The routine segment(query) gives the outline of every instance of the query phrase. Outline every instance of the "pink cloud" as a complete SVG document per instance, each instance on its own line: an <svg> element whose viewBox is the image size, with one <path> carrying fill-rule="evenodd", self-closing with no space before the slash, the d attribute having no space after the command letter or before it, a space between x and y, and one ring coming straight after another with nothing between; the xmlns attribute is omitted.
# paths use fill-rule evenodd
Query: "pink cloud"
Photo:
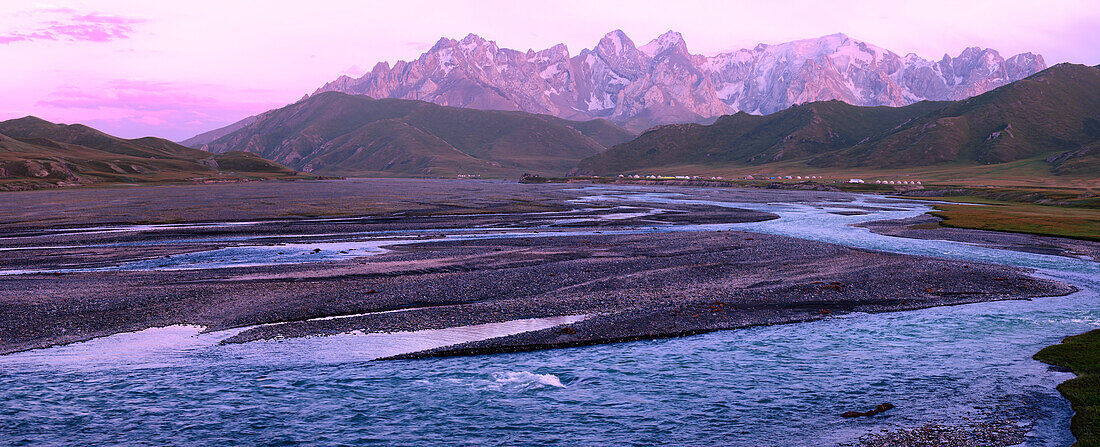
<svg viewBox="0 0 1100 447"><path fill-rule="evenodd" d="M141 123L146 124L152 126L161 126L168 123L167 121L159 117L155 116L144 116L138 119Z"/></svg>
<svg viewBox="0 0 1100 447"><path fill-rule="evenodd" d="M61 15L65 16L55 20L44 21L34 24L32 30L26 31L10 31L0 35L0 44L8 44L25 41L68 41L101 42L130 38L134 30L134 25L145 22L144 19L116 16L103 15L95 13L82 14L70 9L56 8L41 11L50 15Z"/></svg>
<svg viewBox="0 0 1100 447"><path fill-rule="evenodd" d="M913 52L927 59L957 53L969 46L993 47L1005 55L1026 51L1041 53L1049 64L1066 61L1097 65L1100 58L1100 11L1095 0L1062 0L1042 3L1007 0L893 2L861 0L811 1L681 0L674 9L664 0L554 0L534 9L513 0L408 0L397 2L342 0L315 2L267 2L196 0L185 2L114 0L0 0L0 60L14 66L0 70L0 120L31 114L59 122L82 122L120 136L155 135L181 139L290 102L347 72L357 76L380 62L414 59L443 36L458 38L472 32L498 42L501 47L542 49L564 42L575 56L582 48L592 48L607 31L620 27L640 45L670 29L682 31L692 53L708 54L841 32L902 54ZM114 79L144 79L162 82L139 85ZM166 122L158 127L139 121L148 116ZM47 3L65 7L35 7Z"/></svg>
<svg viewBox="0 0 1100 447"><path fill-rule="evenodd" d="M111 80L102 88L90 89L86 87L62 86L49 95L47 99L38 101L38 105L66 108L96 109L105 108L125 108L141 110L177 110L181 108L197 108L221 103L217 99L195 94L189 90L194 86L184 86L168 83L125 80Z"/></svg>
<svg viewBox="0 0 1100 447"><path fill-rule="evenodd" d="M273 96L270 91L251 91L247 89L227 89L213 85L187 83L155 82L116 79L95 85L61 86L35 104L35 109L41 111L43 118L63 122L80 122L114 135L130 138L151 135L180 140L236 121L248 116L283 104L265 98Z"/></svg>

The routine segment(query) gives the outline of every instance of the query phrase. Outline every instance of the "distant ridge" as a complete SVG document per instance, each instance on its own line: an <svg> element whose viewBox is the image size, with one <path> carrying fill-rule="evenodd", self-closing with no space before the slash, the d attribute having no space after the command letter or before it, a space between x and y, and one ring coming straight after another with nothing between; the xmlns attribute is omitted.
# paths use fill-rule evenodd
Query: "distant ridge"
<svg viewBox="0 0 1100 447"><path fill-rule="evenodd" d="M668 125L646 132L637 139L581 161L575 173L607 175L657 171L677 166L734 167L797 162L809 167L896 169L935 165L991 165L1031 159L1043 162L1050 175L1096 175L1100 170L1100 69L1082 65L1060 64L1035 75L965 100L949 102L923 102L899 108L852 106L839 101L815 102L801 105L762 117L743 113L722 117L711 125Z"/></svg>
<svg viewBox="0 0 1100 447"><path fill-rule="evenodd" d="M487 111L446 107L426 102L395 99L377 99L334 92L323 92L279 109L272 110L257 116L254 121L201 147L212 152L247 151L307 172L347 176L403 176L452 177L456 175L504 176L517 177L523 173L564 175L581 159L633 138L633 134L603 120L576 122L549 116L507 111Z"/></svg>
<svg viewBox="0 0 1100 447"><path fill-rule="evenodd" d="M121 139L80 124L69 125L52 123L33 116L0 122L0 189L30 189L49 186L72 186L96 184L180 181L211 181L271 178L295 178L297 173L283 166L246 153L236 152L215 155L211 153L186 147L160 138L149 137L134 139Z"/></svg>
<svg viewBox="0 0 1100 447"><path fill-rule="evenodd" d="M240 129L249 124L254 123L258 116L250 116L227 126L200 134L178 143L182 145L195 148L209 143L223 136Z"/></svg>
<svg viewBox="0 0 1100 447"><path fill-rule="evenodd" d="M1005 59L996 50L970 47L954 58L945 54L939 61L928 61L911 53L903 56L841 34L771 45L761 44L753 48L710 56L691 54L681 34L671 30L639 48L620 30L607 33L592 49L584 49L574 55L562 44L540 51L519 51L498 47L496 43L471 34L460 40L444 38L414 61L396 63L393 67L383 61L359 78L341 76L315 92L335 91L374 97L422 100L442 105L481 109L517 110L574 120L607 119L637 132L660 124L696 122L741 111L756 114L770 114L801 103L835 99L858 106L902 106L925 100L957 100L973 96L1046 69L1042 56L1026 52Z"/></svg>

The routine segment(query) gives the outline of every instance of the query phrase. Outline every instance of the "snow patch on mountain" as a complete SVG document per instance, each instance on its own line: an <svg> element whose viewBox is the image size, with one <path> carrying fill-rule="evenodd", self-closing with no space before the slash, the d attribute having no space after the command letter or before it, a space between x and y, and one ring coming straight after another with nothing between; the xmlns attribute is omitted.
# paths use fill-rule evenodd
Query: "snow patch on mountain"
<svg viewBox="0 0 1100 447"><path fill-rule="evenodd" d="M740 50L711 56L691 55L681 33L670 31L637 48L624 32L617 30L607 33L596 46L573 55L561 43L545 50L524 52L498 47L496 43L470 33L460 41L443 38L417 60L389 65L381 62L359 78L342 76L317 90L385 97L423 100L451 106L528 111L571 119L607 118L638 131L659 124L693 121L739 111L770 114L801 102L836 99L863 106L900 106L923 100L954 100L973 96L1046 69L1042 56L1026 52L1004 59L995 50L970 47L954 58L946 55L939 61L926 60L912 53L902 56L839 33L826 36Z"/></svg>

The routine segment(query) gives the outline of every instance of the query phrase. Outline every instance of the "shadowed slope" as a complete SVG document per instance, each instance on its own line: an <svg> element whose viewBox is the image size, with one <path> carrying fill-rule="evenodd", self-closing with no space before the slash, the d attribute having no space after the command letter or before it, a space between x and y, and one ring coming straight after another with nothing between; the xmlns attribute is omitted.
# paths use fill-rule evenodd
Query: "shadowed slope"
<svg viewBox="0 0 1100 447"><path fill-rule="evenodd" d="M711 125L670 125L651 130L637 139L580 162L577 174L609 174L651 171L672 166L739 167L780 163L808 165L817 168L899 169L937 165L962 167L1027 162L1045 166L1046 175L1088 175L1100 169L1096 148L1100 141L1100 69L1079 65L1061 64L1033 76L966 100L951 102L922 102L899 108L851 106L838 101L809 103L761 117L742 113L723 117Z"/></svg>
<svg viewBox="0 0 1100 447"><path fill-rule="evenodd" d="M814 159L810 164L825 166L863 166L892 167L951 162L986 164L1005 163L1060 151L1078 152L1084 145L1100 140L1100 69L1079 65L1061 64L1035 75L975 97L955 102L939 111L909 122L889 134L868 141L846 150ZM1068 160L1079 156L1069 155Z"/></svg>
<svg viewBox="0 0 1100 447"><path fill-rule="evenodd" d="M83 125L54 124L33 116L0 122L0 189L24 189L51 186L71 186L91 184L145 182L238 180L253 178L295 178L297 173L283 166L252 154L233 152L218 155L190 148L162 139L150 137L129 140L112 136Z"/></svg>
<svg viewBox="0 0 1100 447"><path fill-rule="evenodd" d="M721 117L713 124L708 126L693 124L663 126L647 132L635 140L583 161L578 171L585 173L605 173L626 172L658 166L690 163L756 165L779 161L800 159L848 147L877 134L888 131L912 119L942 107L945 103L923 102L899 108L851 106L838 100L801 105L770 115L762 116L743 113Z"/></svg>
<svg viewBox="0 0 1100 447"><path fill-rule="evenodd" d="M456 174L474 174L492 176L511 176L526 172L562 174L573 168L580 159L603 151L606 145L628 140L632 134L603 121L576 122L519 112L489 111L444 107L425 102L394 99L375 100L369 97L326 92L260 115L251 123L202 147L211 151L244 150L310 172L373 176L452 176Z"/></svg>

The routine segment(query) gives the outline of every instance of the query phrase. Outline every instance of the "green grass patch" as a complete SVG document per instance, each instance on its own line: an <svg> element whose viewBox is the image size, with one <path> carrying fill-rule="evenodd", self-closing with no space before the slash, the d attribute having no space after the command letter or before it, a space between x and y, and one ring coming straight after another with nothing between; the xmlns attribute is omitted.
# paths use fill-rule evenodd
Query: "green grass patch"
<svg viewBox="0 0 1100 447"><path fill-rule="evenodd" d="M954 195L939 197L905 197L911 199L922 199L943 202L952 202L990 206L936 204L937 211L930 214L944 219L940 224L949 227L978 229L1022 233L1100 241L1100 208L1096 207L1100 200L1091 193L1080 190L1056 188L967 188L950 190Z"/></svg>
<svg viewBox="0 0 1100 447"><path fill-rule="evenodd" d="M977 229L1042 235L1096 241L1100 241L1100 210L1089 208L1077 208L1003 202L988 201L991 206L959 205L935 205L936 211L930 214L944 219L940 224L949 227Z"/></svg>
<svg viewBox="0 0 1100 447"><path fill-rule="evenodd" d="M1059 385L1058 389L1070 402L1075 413L1071 421L1070 427L1077 440L1076 447L1100 447L1100 329L1069 337L1061 343L1047 347L1035 354L1034 358L1042 362L1068 368L1079 376Z"/></svg>
<svg viewBox="0 0 1100 447"><path fill-rule="evenodd" d="M924 200L946 202L964 203L971 204L1000 205L1006 204L1006 202L998 200L972 196L955 196L933 197L919 197L893 196L893 197L911 200Z"/></svg>

